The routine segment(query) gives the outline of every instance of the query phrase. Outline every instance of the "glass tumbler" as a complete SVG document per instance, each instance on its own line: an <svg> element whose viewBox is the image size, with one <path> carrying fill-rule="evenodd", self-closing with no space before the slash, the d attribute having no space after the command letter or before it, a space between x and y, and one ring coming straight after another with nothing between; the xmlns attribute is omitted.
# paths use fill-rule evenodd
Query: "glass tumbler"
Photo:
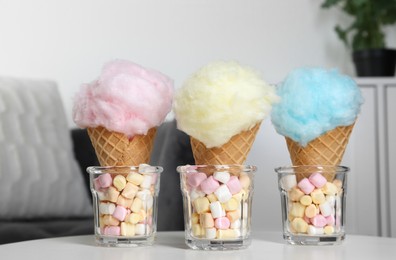
<svg viewBox="0 0 396 260"><path fill-rule="evenodd" d="M283 229L283 236L286 241L291 244L308 245L324 245L339 244L344 240L345 236L344 223L345 225L345 209L348 167L342 166L334 166L316 165L314 166L304 166L280 167L275 169L278 175L278 184L281 196L282 219Z"/></svg>
<svg viewBox="0 0 396 260"><path fill-rule="evenodd" d="M185 241L188 246L193 249L214 250L219 250L240 249L248 247L251 242L250 233L253 190L253 180L256 170L256 166L240 165L187 165L177 167L177 171L180 173L181 181L181 187L184 204L185 236Z"/></svg>
<svg viewBox="0 0 396 260"><path fill-rule="evenodd" d="M90 176L90 186L93 198L94 218L94 226L95 240L97 245L113 247L134 246L141 246L152 245L155 241L157 217L157 199L159 191L160 174L163 170L163 167L144 165L135 166L94 167L88 167L87 170Z"/></svg>

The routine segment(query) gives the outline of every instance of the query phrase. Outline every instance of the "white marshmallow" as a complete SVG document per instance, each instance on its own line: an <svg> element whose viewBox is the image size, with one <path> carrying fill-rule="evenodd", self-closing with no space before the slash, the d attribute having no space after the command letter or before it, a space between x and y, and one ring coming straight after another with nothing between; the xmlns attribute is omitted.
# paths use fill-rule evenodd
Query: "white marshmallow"
<svg viewBox="0 0 396 260"><path fill-rule="evenodd" d="M215 192L214 192L216 196L221 203L224 203L228 201L232 196L232 195L228 188L225 184L221 184L219 188L217 188Z"/></svg>
<svg viewBox="0 0 396 260"><path fill-rule="evenodd" d="M190 191L189 196L190 194L190 198L193 202L196 199L201 197L205 197L206 194L202 191L197 189L194 189Z"/></svg>
<svg viewBox="0 0 396 260"><path fill-rule="evenodd" d="M311 235L320 235L324 234L324 229L319 227L316 227L312 225L309 225L307 231L308 234Z"/></svg>
<svg viewBox="0 0 396 260"><path fill-rule="evenodd" d="M144 178L143 182L140 185L141 188L148 189L150 188L152 181L152 176L150 175L145 175Z"/></svg>
<svg viewBox="0 0 396 260"><path fill-rule="evenodd" d="M219 201L215 201L215 202L210 203L210 210L213 218L225 217L225 213L220 202Z"/></svg>
<svg viewBox="0 0 396 260"><path fill-rule="evenodd" d="M205 238L210 239L215 239L216 237L216 230L217 232L216 228L208 228L206 229L205 230Z"/></svg>
<svg viewBox="0 0 396 260"><path fill-rule="evenodd" d="M325 202L321 204L320 203L319 207L321 214L325 217L329 216L331 215L333 211L333 207L330 206L330 203L326 202Z"/></svg>
<svg viewBox="0 0 396 260"><path fill-rule="evenodd" d="M153 207L153 203L154 201L152 196L149 197L145 200L142 201L142 208L146 210L151 209Z"/></svg>
<svg viewBox="0 0 396 260"><path fill-rule="evenodd" d="M135 227L135 234L138 235L144 235L146 231L146 224L136 224Z"/></svg>
<svg viewBox="0 0 396 260"><path fill-rule="evenodd" d="M289 191L294 187L298 184L297 183L296 176L294 175L286 175L281 178L280 183L281 188L287 191Z"/></svg>
<svg viewBox="0 0 396 260"><path fill-rule="evenodd" d="M137 192L136 197L140 198L143 201L148 200L146 199L150 199L150 196L152 199L152 196L150 190L146 189L142 189L144 190L139 190L141 191Z"/></svg>
<svg viewBox="0 0 396 260"><path fill-rule="evenodd" d="M138 168L138 172L144 174L152 173L155 172L155 167L153 167L147 164L140 164Z"/></svg>
<svg viewBox="0 0 396 260"><path fill-rule="evenodd" d="M230 227L234 229L239 229L241 226L241 222L239 219L231 223Z"/></svg>
<svg viewBox="0 0 396 260"><path fill-rule="evenodd" d="M330 205L330 206L334 207L335 203L335 196L331 195L326 195L326 200Z"/></svg>
<svg viewBox="0 0 396 260"><path fill-rule="evenodd" d="M99 205L99 210L100 214L107 214L112 215L114 212L116 206L114 205L116 204L110 203L105 203L101 202Z"/></svg>
<svg viewBox="0 0 396 260"><path fill-rule="evenodd" d="M222 183L226 184L229 181L230 177L230 173L228 172L216 172L213 174L213 178L217 180Z"/></svg>

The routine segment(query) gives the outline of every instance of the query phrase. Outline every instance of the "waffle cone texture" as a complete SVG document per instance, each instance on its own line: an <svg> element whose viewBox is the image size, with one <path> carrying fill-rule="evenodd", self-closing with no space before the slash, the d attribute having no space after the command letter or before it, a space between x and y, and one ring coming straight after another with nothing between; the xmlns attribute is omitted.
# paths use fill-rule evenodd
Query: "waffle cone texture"
<svg viewBox="0 0 396 260"><path fill-rule="evenodd" d="M196 139L190 136L191 145L196 165L213 165L236 164L243 164L245 161L249 152L254 141L260 126L260 122L251 129L240 133L232 137L228 142L223 145L219 147L207 148L203 143Z"/></svg>
<svg viewBox="0 0 396 260"><path fill-rule="evenodd" d="M308 143L307 146L303 147L298 143L287 137L286 136L286 141L292 163L294 166L303 165L329 165L336 166L340 164L349 140L350 135L354 126L354 124L347 126L340 126L322 135ZM298 181L299 180L312 174L312 170L306 173L302 172L296 173ZM324 176L329 180L332 180L333 174L329 173L328 176Z"/></svg>
<svg viewBox="0 0 396 260"><path fill-rule="evenodd" d="M156 132L156 128L151 128L146 135L137 135L130 139L123 134L116 132L110 131L103 127L98 127L94 128L88 128L88 133L100 164L102 166L136 166L143 163L149 163Z"/></svg>

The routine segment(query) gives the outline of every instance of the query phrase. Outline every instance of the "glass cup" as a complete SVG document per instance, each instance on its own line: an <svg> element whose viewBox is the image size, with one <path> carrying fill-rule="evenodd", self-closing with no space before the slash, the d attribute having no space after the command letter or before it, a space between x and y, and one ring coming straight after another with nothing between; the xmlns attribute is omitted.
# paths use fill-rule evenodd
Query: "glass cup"
<svg viewBox="0 0 396 260"><path fill-rule="evenodd" d="M184 204L185 236L185 241L188 246L193 249L214 250L219 250L240 249L248 247L251 243L250 233L251 223L251 215L253 192L253 180L256 170L256 166L234 165L187 165L177 167L177 171L180 173L181 181L181 187Z"/></svg>
<svg viewBox="0 0 396 260"><path fill-rule="evenodd" d="M142 164L137 167L132 166L98 167L88 167L87 171L90 175L90 186L93 198L95 234L96 245L113 247L132 246L141 246L152 245L155 241L157 217L157 199L159 191L160 175L164 168L161 167Z"/></svg>
<svg viewBox="0 0 396 260"><path fill-rule="evenodd" d="M328 245L341 243L345 237L345 232L344 227L345 221L346 183L347 172L349 172L349 168L344 166L304 166L280 167L275 169L278 175L278 181L281 198L283 232L283 236L286 241L291 244L308 245Z"/></svg>

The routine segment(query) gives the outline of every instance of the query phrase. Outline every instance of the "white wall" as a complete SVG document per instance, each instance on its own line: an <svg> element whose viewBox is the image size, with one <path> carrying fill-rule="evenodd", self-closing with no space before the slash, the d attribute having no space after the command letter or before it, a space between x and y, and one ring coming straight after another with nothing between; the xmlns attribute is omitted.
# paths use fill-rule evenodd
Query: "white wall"
<svg viewBox="0 0 396 260"><path fill-rule="evenodd" d="M328 11L320 9L321 1L315 0L283 1L273 0L100 0L34 0L0 0L0 75L52 79L58 82L71 126L74 126L71 117L72 97L82 83L89 82L97 77L104 62L116 58L124 58L161 71L173 78L177 88L189 74L208 62L219 59L236 60L259 69L267 81L274 83L279 82L293 68L307 65L329 67L338 67L346 73L354 74L348 53L333 31L335 21L346 18L335 10ZM391 44L396 45L395 41L391 39Z"/></svg>

